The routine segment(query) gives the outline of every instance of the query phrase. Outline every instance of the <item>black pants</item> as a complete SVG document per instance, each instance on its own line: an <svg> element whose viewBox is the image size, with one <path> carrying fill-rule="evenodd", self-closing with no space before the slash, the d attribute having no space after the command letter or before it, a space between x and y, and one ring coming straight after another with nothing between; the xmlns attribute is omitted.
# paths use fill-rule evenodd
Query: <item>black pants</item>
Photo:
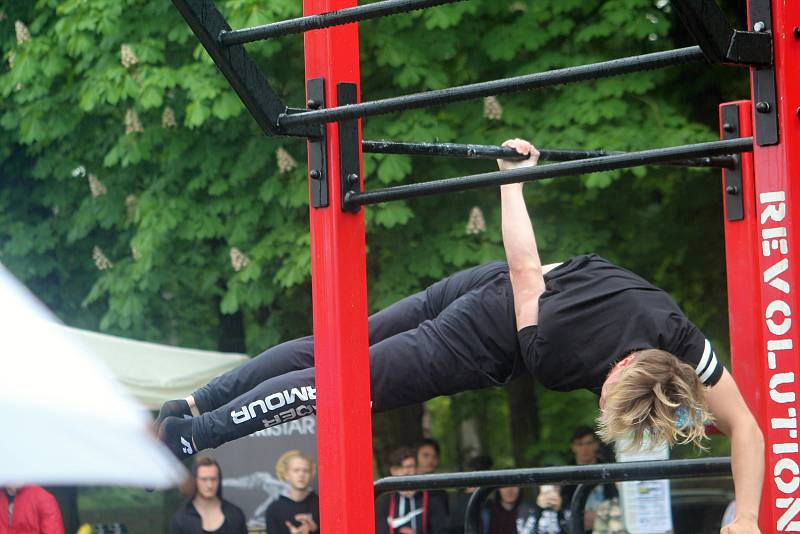
<svg viewBox="0 0 800 534"><path fill-rule="evenodd" d="M380 411L420 402L439 396L505 383L524 370L517 339L512 289L506 263L496 262L459 272L369 317L370 370L373 410ZM313 337L308 336L273 347L239 367L217 378L192 394L202 415L193 419L193 436L199 448L214 447L262 429L312 414L316 411L314 379Z"/></svg>

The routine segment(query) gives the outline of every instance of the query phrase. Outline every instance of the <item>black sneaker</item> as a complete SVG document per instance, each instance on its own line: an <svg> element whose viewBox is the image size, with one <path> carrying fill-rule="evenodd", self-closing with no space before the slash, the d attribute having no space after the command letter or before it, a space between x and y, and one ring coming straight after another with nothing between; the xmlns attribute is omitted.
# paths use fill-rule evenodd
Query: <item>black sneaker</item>
<svg viewBox="0 0 800 534"><path fill-rule="evenodd" d="M192 420L169 416L162 421L158 431L158 439L163 442L176 457L180 460L193 456L197 451L193 443L192 436Z"/></svg>
<svg viewBox="0 0 800 534"><path fill-rule="evenodd" d="M161 424L166 417L191 418L192 416L188 402L183 399L169 400L163 404L155 421L154 425L157 432L161 425Z"/></svg>

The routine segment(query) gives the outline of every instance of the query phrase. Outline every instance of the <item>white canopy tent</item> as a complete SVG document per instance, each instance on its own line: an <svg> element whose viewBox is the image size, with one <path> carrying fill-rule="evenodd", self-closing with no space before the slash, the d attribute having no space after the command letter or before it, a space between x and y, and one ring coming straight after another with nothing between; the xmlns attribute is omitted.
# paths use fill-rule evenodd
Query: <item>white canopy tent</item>
<svg viewBox="0 0 800 534"><path fill-rule="evenodd" d="M247 355L190 349L139 341L71 328L63 327L69 334L75 337L101 359L115 376L138 401L151 410L157 410L167 400L185 397L215 377L240 365L248 359Z"/></svg>

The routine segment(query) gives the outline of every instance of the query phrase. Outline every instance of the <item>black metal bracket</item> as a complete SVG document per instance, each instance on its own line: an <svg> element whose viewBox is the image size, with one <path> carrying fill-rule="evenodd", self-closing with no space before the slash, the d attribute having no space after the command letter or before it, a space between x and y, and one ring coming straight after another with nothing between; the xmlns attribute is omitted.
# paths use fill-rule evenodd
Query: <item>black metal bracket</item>
<svg viewBox="0 0 800 534"><path fill-rule="evenodd" d="M752 70L753 100L754 104L755 140L759 147L778 144L778 128L777 105L774 65L774 54L771 9L770 0L750 0L749 5L749 13L752 24L752 31L735 30L729 23L724 13L714 0L673 0L672 5L682 22L698 43L708 61L712 63L728 63L751 66Z"/></svg>
<svg viewBox="0 0 800 534"><path fill-rule="evenodd" d="M696 40L708 60L713 63L728 63L748 65L773 65L772 36L768 26L756 26L752 32L736 30L730 26L724 13L714 0L673 0L672 5L685 26Z"/></svg>
<svg viewBox="0 0 800 534"><path fill-rule="evenodd" d="M769 65L752 67L753 105L755 132L755 141L760 146L776 145L779 140L777 98L774 63L770 61ZM772 36L771 0L749 0L750 19L755 29L768 34Z"/></svg>
<svg viewBox="0 0 800 534"><path fill-rule="evenodd" d="M218 37L221 32L230 31L230 27L212 0L171 0L178 10L263 131L268 135L279 135L309 137L319 136L323 128L318 125L295 125L284 127L278 124L278 116L290 112L272 88L263 73L241 45L225 46L220 43Z"/></svg>
<svg viewBox="0 0 800 534"><path fill-rule="evenodd" d="M339 144L341 207L343 211L357 213L360 209L360 204L348 202L349 194L361 192L361 186L358 129L358 119L349 119L339 122ZM338 83L337 88L337 105L357 104L357 85L353 83Z"/></svg>
<svg viewBox="0 0 800 534"><path fill-rule="evenodd" d="M744 216L743 195L741 160L741 156L737 154L734 156L736 160L736 166L724 169L725 185L725 195L726 216L729 221L743 220ZM734 104L730 104L722 107L721 113L722 121L722 137L726 140L740 137L740 122L738 105Z"/></svg>
<svg viewBox="0 0 800 534"><path fill-rule="evenodd" d="M312 208L320 208L329 206L329 193L326 150L327 150L327 140L323 126L321 135L308 139L309 169L309 182ZM307 80L307 93L309 109L317 109L325 107L325 79L321 77Z"/></svg>

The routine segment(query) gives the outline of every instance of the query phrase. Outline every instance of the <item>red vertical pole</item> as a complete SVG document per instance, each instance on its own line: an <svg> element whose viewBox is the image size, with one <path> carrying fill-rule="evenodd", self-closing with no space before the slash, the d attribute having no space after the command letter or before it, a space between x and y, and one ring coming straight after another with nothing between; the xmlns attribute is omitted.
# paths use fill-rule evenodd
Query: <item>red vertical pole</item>
<svg viewBox="0 0 800 534"><path fill-rule="evenodd" d="M732 358L732 370L745 400L762 428L768 417L761 384L765 382L765 367L760 356L765 345L761 307L755 304L761 301L760 276L759 222L752 153L742 153L740 157L739 169L732 171L723 171L723 197L725 201L725 236L731 354ZM726 128L738 128L737 137L752 137L751 101L739 101L720 105L720 125L724 138ZM765 519L770 513L766 498L762 500L760 512L762 532L770 532L764 529ZM728 218L736 211L731 204L742 201L742 218L734 220ZM737 120L730 122L730 115L725 116L725 108L733 108L729 111ZM741 175L741 185L735 183L734 172Z"/></svg>
<svg viewBox="0 0 800 534"><path fill-rule="evenodd" d="M800 440L798 436L798 394L800 390L800 337L793 316L800 308L797 289L800 234L793 228L793 221L800 219L800 72L797 68L800 57L800 21L800 3L781 0L773 0L771 4L775 59L776 101L765 110L778 116L778 143L761 147L757 133L753 156L743 156L745 216L742 221L726 221L726 231L732 356L734 371L744 395L764 433L766 441L766 472L760 519L761 532L800 532ZM753 123L755 117L747 105L739 104L744 123ZM742 136L757 129L752 126L743 130ZM751 159L753 172L749 178L749 163ZM751 27L758 21L750 20Z"/></svg>
<svg viewBox="0 0 800 534"><path fill-rule="evenodd" d="M343 212L340 206L339 133L337 124L328 124L327 129L326 154L329 203L327 207L310 208L313 311L317 399L317 423L320 505L320 519L326 534L368 533L374 530L371 426L367 318L365 240L363 208L356 213ZM358 26L354 23L305 33L305 79L324 78L326 107L336 106L337 83L344 82L360 85ZM357 6L357 0L304 0L304 14L309 15ZM358 146L360 151L361 136L359 127Z"/></svg>

